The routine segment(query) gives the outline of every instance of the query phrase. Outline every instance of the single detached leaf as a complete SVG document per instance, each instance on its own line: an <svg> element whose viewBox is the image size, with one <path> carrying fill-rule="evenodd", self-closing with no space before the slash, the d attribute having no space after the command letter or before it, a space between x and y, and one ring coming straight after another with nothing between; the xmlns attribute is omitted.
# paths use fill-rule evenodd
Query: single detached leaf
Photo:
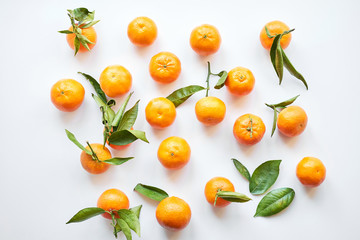
<svg viewBox="0 0 360 240"><path fill-rule="evenodd" d="M117 131L121 130L130 129L134 124L136 120L138 113L138 104L140 100L138 100L132 108L125 112L118 126Z"/></svg>
<svg viewBox="0 0 360 240"><path fill-rule="evenodd" d="M121 209L117 211L120 218L124 220L126 222L130 229L132 229L140 238L140 223L138 218L136 214L130 210L126 209Z"/></svg>
<svg viewBox="0 0 360 240"><path fill-rule="evenodd" d="M72 217L66 224L77 222L81 222L96 216L101 214L106 212L105 211L105 210L100 208L94 207L89 207L91 208L86 208L81 210Z"/></svg>
<svg viewBox="0 0 360 240"><path fill-rule="evenodd" d="M152 186L142 184L138 183L134 189L134 191L136 191L141 194L147 197L156 201L160 201L170 196L163 190Z"/></svg>
<svg viewBox="0 0 360 240"><path fill-rule="evenodd" d="M250 192L255 195L259 195L262 194L268 190L275 182L276 181L279 174L279 166L281 162L281 160L271 160L263 163L258 167L256 168L251 177L249 187Z"/></svg>
<svg viewBox="0 0 360 240"><path fill-rule="evenodd" d="M145 132L138 130L122 130L114 132L113 132L108 139L109 143L115 145L121 146L126 145L135 141L138 139L139 139L145 142L149 143L149 142L146 137Z"/></svg>
<svg viewBox="0 0 360 240"><path fill-rule="evenodd" d="M271 61L278 77L279 79L279 84L281 84L283 76L283 57L281 49L280 41L282 36L282 34L278 34L274 39L273 43L270 50L270 55Z"/></svg>
<svg viewBox="0 0 360 240"><path fill-rule="evenodd" d="M228 73L226 71L222 71L218 74L217 74L220 78L214 88L217 89L218 89L222 88L225 84L225 82L227 78Z"/></svg>
<svg viewBox="0 0 360 240"><path fill-rule="evenodd" d="M91 76L87 74L81 72L77 72L82 75L90 82L94 89L97 94L98 97L105 103L107 103L107 98L105 94L101 88L99 83Z"/></svg>
<svg viewBox="0 0 360 240"><path fill-rule="evenodd" d="M270 216L275 214L283 210L289 206L293 200L295 195L295 191L293 189L289 188L280 188L271 191L265 195L259 203L255 214L254 217L259 216Z"/></svg>
<svg viewBox="0 0 360 240"><path fill-rule="evenodd" d="M117 128L122 118L126 107L133 93L132 91L127 97L121 106L116 114L112 123L111 122L111 126L113 126L113 127Z"/></svg>
<svg viewBox="0 0 360 240"><path fill-rule="evenodd" d="M135 157L128 157L124 158L117 157L109 159L103 161L103 162L114 165L120 165L134 158Z"/></svg>
<svg viewBox="0 0 360 240"><path fill-rule="evenodd" d="M175 107L177 107L187 100L189 98L195 93L199 91L205 90L205 88L201 86L197 85L192 85L176 90L168 96L166 98L174 103Z"/></svg>
<svg viewBox="0 0 360 240"><path fill-rule="evenodd" d="M140 213L142 208L142 205L138 205L138 206L131 208L129 210L135 213L138 219L140 217Z"/></svg>
<svg viewBox="0 0 360 240"><path fill-rule="evenodd" d="M132 237L130 227L128 225L123 219L119 218L118 220L117 218L117 225L119 225L119 227L124 234L127 240L132 240Z"/></svg>
<svg viewBox="0 0 360 240"><path fill-rule="evenodd" d="M215 200L214 203L214 207L216 204L217 198L220 197L225 200L232 202L237 202L241 203L246 202L251 200L253 200L244 194L236 192L228 191L218 191L216 194Z"/></svg>
<svg viewBox="0 0 360 240"><path fill-rule="evenodd" d="M246 179L250 181L251 177L249 172L247 168L241 163L237 160L233 158L232 159L232 160L236 168L242 176L246 178Z"/></svg>
<svg viewBox="0 0 360 240"><path fill-rule="evenodd" d="M71 141L82 150L86 152L87 154L92 155L91 151L87 149L81 144L80 143L76 138L73 133L72 133L66 129L65 130L66 134L69 140Z"/></svg>
<svg viewBox="0 0 360 240"><path fill-rule="evenodd" d="M282 57L283 57L283 61L284 65L286 68L290 73L292 75L301 81L302 81L308 91L308 85L306 81L302 75L296 70L288 58L283 50L284 49L281 49Z"/></svg>

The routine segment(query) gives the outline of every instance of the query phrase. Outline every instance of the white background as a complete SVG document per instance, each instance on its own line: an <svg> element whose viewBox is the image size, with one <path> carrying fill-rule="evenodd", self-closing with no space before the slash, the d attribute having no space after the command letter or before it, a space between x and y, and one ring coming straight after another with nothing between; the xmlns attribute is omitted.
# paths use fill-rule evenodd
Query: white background
<svg viewBox="0 0 360 240"><path fill-rule="evenodd" d="M98 196L109 187L123 190L129 197L131 206L143 204L141 215L141 239L322 239L359 239L359 159L360 113L358 99L360 84L359 73L360 5L358 1L221 1L111 1L1 1L0 42L1 119L0 130L1 136L0 195L0 239L114 239L109 221L100 216L82 223L64 225L80 209L96 205ZM81 142L102 142L101 115L91 96L92 89L89 83L76 72L81 71L98 78L105 66L121 63L133 74L133 94L129 107L141 98L138 119L134 128L146 131L150 144L138 141L125 151L112 151L115 156L135 156L135 159L97 176L90 175L81 168L79 160L80 150L66 138L64 128L73 132ZM209 59L214 73L240 66L250 68L257 79L253 93L245 97L232 97L226 88L210 91L210 95L219 97L226 103L227 113L223 122L215 127L204 127L196 119L193 106L205 93L198 93L177 109L177 118L172 126L164 130L153 130L145 120L144 109L150 99L167 95L177 88L192 84L205 85L206 63ZM236 170L230 160L233 156L238 159L252 172L262 162L272 159L282 159L279 178L272 188L291 187L297 192L293 203L282 213L266 218L253 216L261 197L250 195L247 182ZM286 72L280 87L268 55L259 42L259 33L264 24L277 19L286 22L294 30L292 41L286 52L296 68L304 75L309 85L308 92L301 83ZM157 186L188 202L192 210L192 219L187 228L179 232L169 232L160 227L155 218L156 202L147 199L132 191L138 182ZM74 56L63 35L56 32L70 27L65 10L83 6L96 11L98 42L92 52ZM309 119L307 129L299 137L285 138L277 132L270 138L273 113L264 103L275 103L297 95L301 95L295 103L305 109ZM215 209L207 203L203 194L205 183L214 176L225 176L234 183L236 191L252 196L253 201L242 204L232 204L223 209ZM82 83L86 90L84 104L74 113L64 113L57 110L50 101L50 88L57 81L64 78L73 78ZM169 171L163 168L155 156L161 140L173 135L185 138L191 146L192 153L190 163L180 171ZM252 113L262 117L267 129L263 141L252 147L239 146L231 133L235 118L246 113ZM148 64L151 57L161 51L171 51L181 59L182 73L177 81L168 85L160 85L153 81L148 72ZM204 58L197 56L189 46L189 38L192 28L204 23L214 24L219 30L223 40L220 50L215 55ZM296 165L304 156L315 156L323 161L327 169L326 181L315 190L302 187L295 174ZM158 25L158 38L152 46L140 49L131 44L126 33L128 23L137 16L149 16Z"/></svg>

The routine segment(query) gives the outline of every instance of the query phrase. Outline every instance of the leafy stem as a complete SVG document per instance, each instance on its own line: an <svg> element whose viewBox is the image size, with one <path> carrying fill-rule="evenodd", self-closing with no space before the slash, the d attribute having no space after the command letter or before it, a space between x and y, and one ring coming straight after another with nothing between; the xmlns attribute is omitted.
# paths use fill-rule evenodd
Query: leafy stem
<svg viewBox="0 0 360 240"><path fill-rule="evenodd" d="M206 82L207 84L206 93L206 97L208 97L208 93L210 89L210 85L209 80L210 82L210 77L211 75L220 77L218 81L214 87L216 89L221 89L225 84L225 83L228 73L225 71L224 70L216 74L217 73L212 73L211 70L210 66L210 62L208 60L207 64L207 68L208 70Z"/></svg>

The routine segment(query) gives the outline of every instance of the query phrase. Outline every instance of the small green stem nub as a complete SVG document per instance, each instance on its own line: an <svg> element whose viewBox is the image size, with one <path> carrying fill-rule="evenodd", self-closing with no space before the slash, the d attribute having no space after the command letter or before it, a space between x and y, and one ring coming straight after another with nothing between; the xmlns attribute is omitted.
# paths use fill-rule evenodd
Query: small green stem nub
<svg viewBox="0 0 360 240"><path fill-rule="evenodd" d="M250 127L247 127L246 130L250 132L250 138L254 137L253 136L253 120L249 114L250 123Z"/></svg>

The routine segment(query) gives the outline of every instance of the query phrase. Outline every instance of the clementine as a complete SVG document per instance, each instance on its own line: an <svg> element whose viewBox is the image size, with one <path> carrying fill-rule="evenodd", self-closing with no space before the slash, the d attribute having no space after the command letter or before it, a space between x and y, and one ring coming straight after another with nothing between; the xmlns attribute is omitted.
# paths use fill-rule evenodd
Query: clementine
<svg viewBox="0 0 360 240"><path fill-rule="evenodd" d="M227 178L221 177L215 177L211 179L206 183L206 184L204 192L207 201L214 206L216 195L219 190L225 191L229 191L233 192L235 191L234 186ZM217 200L215 207L224 207L232 203L219 197Z"/></svg>
<svg viewBox="0 0 360 240"><path fill-rule="evenodd" d="M266 129L264 124L261 118L255 115L251 114L245 114L236 119L233 128L233 133L237 141L242 144L247 145L253 145L261 141Z"/></svg>
<svg viewBox="0 0 360 240"><path fill-rule="evenodd" d="M128 209L129 207L129 200L125 193L120 190L116 189L108 189L102 193L98 199L97 203L97 207L113 213L117 219L119 217L116 211L122 209ZM111 219L111 215L108 213L103 213L102 216L108 219Z"/></svg>
<svg viewBox="0 0 360 240"><path fill-rule="evenodd" d="M191 217L191 210L189 205L183 200L177 197L167 197L161 201L158 205L156 209L156 218L159 224L163 227L169 230L177 231L185 228L189 224Z"/></svg>
<svg viewBox="0 0 360 240"><path fill-rule="evenodd" d="M70 112L74 111L79 108L82 103L84 99L85 90L81 83L77 82L76 80L70 79L62 79L57 82L52 86L50 96L51 94L51 100L55 107L62 111L66 112Z"/></svg>
<svg viewBox="0 0 360 240"><path fill-rule="evenodd" d="M284 23L280 21L270 21L272 22L267 23L262 29L260 33L260 41L262 45L266 50L270 50L271 47L274 40L274 38L269 38L266 32L265 27L266 26L270 34L270 35L274 36L278 34L282 34L285 31L287 31L291 29ZM291 32L287 34L282 36L281 41L280 39L280 44L283 49L287 48L290 43L291 39Z"/></svg>
<svg viewBox="0 0 360 240"><path fill-rule="evenodd" d="M313 157L304 157L298 164L296 170L296 174L300 182L304 185L310 187L316 187L320 185L325 179L326 175L326 169L324 165L321 161L320 159Z"/></svg>
<svg viewBox="0 0 360 240"><path fill-rule="evenodd" d="M175 121L176 115L176 109L174 103L169 100L163 97L159 97L151 100L146 107L145 112L147 122L153 127L156 128L165 128L169 126Z"/></svg>
<svg viewBox="0 0 360 240"><path fill-rule="evenodd" d="M221 42L221 37L219 32L216 27L213 26L208 24L204 24L200 26L199 26L192 30L190 37L190 44L193 50L198 54L202 56L207 56L215 53L219 50Z"/></svg>
<svg viewBox="0 0 360 240"><path fill-rule="evenodd" d="M255 80L254 76L250 70L246 68L242 67L237 67L229 71L225 84L230 93L234 94L235 95L241 96L249 94L253 89L255 84Z"/></svg>
<svg viewBox="0 0 360 240"><path fill-rule="evenodd" d="M150 61L149 67L149 71L152 78L156 81L163 84L170 83L176 80L179 76L181 72L181 63L179 59L175 54L168 52L160 52L152 57Z"/></svg>
<svg viewBox="0 0 360 240"><path fill-rule="evenodd" d="M80 159L83 168L88 172L92 174L100 174L106 171L107 171L110 166L110 164L101 161L106 160L113 158L109 150L101 144L95 144L97 143L94 144L90 144L91 147L98 159L94 159L93 156L92 156L88 154L84 151L81 152ZM90 150L89 146L87 146L86 149Z"/></svg>
<svg viewBox="0 0 360 240"><path fill-rule="evenodd" d="M308 119L306 113L301 107L297 106L289 106L281 111L278 116L277 121L277 126L280 132L286 136L288 137L292 137L300 135L305 129L306 128Z"/></svg>
<svg viewBox="0 0 360 240"><path fill-rule="evenodd" d="M142 47L151 45L155 40L157 36L157 28L155 22L151 19L147 17L138 17L129 23L127 31L128 37L133 44Z"/></svg>
<svg viewBox="0 0 360 240"><path fill-rule="evenodd" d="M178 137L174 136L166 139L162 141L158 149L157 155L160 162L165 168L172 169L179 169L183 167L188 163L190 159L191 151L189 144L187 143L185 139Z"/></svg>
<svg viewBox="0 0 360 240"><path fill-rule="evenodd" d="M132 77L130 73L125 67L118 65L113 65L106 67L101 74L99 79L101 88L105 93L108 96L113 98L118 97L126 93L131 89L132 83Z"/></svg>
<svg viewBox="0 0 360 240"><path fill-rule="evenodd" d="M209 126L218 124L219 123L224 119L226 112L226 108L225 103L221 100L219 98L210 96L211 97L205 97L201 99L197 102L195 106L195 110L196 116L199 121L205 125Z"/></svg>

